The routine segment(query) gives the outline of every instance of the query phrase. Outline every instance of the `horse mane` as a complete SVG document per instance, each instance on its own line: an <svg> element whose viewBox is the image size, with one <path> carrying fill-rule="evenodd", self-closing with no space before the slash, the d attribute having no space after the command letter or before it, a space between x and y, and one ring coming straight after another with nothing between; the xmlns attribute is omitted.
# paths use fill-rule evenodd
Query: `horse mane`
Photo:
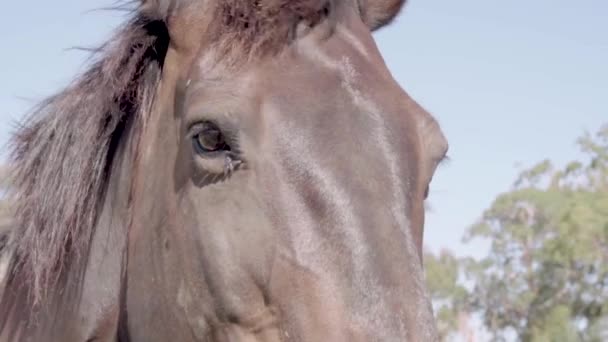
<svg viewBox="0 0 608 342"><path fill-rule="evenodd" d="M162 67L169 40L167 29L162 19L145 16L139 10L108 42L93 52L93 62L89 68L62 91L38 104L19 126L10 141L10 160L12 165L14 224L10 248L12 255L0 305L0 329L11 313L19 304L14 293L27 293L27 303L34 305L44 300L52 292L59 292L60 280L70 268L86 259L116 149L127 122L139 118L149 111L155 91L160 80Z"/></svg>

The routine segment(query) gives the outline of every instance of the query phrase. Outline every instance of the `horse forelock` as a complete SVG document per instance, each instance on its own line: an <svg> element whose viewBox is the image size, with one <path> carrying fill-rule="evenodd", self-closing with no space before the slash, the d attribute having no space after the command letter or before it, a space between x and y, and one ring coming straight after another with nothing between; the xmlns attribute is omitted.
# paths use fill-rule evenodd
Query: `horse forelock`
<svg viewBox="0 0 608 342"><path fill-rule="evenodd" d="M221 19L213 23L218 29L219 36L233 44L236 41L251 47L253 51L265 52L278 50L285 46L293 38L296 24L302 22L310 26L317 25L329 12L333 3L329 0L261 0L250 1L236 0L217 1L216 8L216 17Z"/></svg>
<svg viewBox="0 0 608 342"><path fill-rule="evenodd" d="M324 20L334 5L335 0L222 0L208 1L186 0L144 0L141 9L142 13L163 20L168 23L173 43L186 41L187 49L198 50L202 44L212 47L220 54L231 53L232 57L240 61L244 58L266 56L280 51L292 41L296 34L296 27L299 23L312 27Z"/></svg>

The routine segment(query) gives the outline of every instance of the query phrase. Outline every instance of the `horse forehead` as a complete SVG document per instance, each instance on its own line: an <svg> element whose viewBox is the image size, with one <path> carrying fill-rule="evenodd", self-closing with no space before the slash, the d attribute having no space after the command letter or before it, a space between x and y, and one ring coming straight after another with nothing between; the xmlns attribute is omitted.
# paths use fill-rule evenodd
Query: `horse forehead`
<svg viewBox="0 0 608 342"><path fill-rule="evenodd" d="M320 41L313 39L303 39L297 43L297 56L316 69L315 73L332 76L324 79L326 83L335 80L340 83L324 85L326 90L329 85L334 90L339 90L351 99L350 103L356 107L362 112L375 117L376 121L383 119L400 122L405 126L410 127L407 131L413 134L418 130L419 123L431 115L415 103L405 91L401 88L385 65L380 54L371 38L358 34L357 28L343 23L337 23L332 39L335 43L331 44L326 41Z"/></svg>

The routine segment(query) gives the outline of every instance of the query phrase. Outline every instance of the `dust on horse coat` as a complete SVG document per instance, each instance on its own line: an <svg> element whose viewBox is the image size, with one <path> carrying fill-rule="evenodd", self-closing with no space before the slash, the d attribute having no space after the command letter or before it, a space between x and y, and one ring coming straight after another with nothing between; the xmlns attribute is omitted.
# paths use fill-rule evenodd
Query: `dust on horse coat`
<svg viewBox="0 0 608 342"><path fill-rule="evenodd" d="M436 341L432 310L423 280L421 256L425 199L434 170L447 151L447 144L436 121L403 91L389 72L372 38L372 31L389 23L400 12L403 0L150 0L139 3L131 18L97 54L97 61L66 89L39 105L11 139L14 174L15 229L11 247L12 255L0 305L0 341L135 341Z"/></svg>

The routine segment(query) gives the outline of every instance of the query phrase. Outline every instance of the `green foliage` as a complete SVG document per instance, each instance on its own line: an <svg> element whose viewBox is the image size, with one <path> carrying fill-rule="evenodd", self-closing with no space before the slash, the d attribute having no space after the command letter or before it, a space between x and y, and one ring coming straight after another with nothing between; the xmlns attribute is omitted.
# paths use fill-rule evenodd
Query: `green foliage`
<svg viewBox="0 0 608 342"><path fill-rule="evenodd" d="M529 331L530 335L530 341L535 342L552 342L556 341L567 342L575 342L580 340L576 329L571 321L572 313L570 309L567 305L557 305L551 309L543 319L541 324L531 326Z"/></svg>
<svg viewBox="0 0 608 342"><path fill-rule="evenodd" d="M427 279L433 295L441 294L446 307L480 314L487 330L499 341L508 331L516 333L517 340L538 342L551 341L601 341L606 335L608 325L608 124L594 135L586 134L577 141L587 160L572 162L558 169L550 161L546 160L523 172L516 180L511 190L498 196L479 221L470 227L464 238L465 243L473 239L482 239L490 243L490 253L480 260L438 257L427 262L427 266L445 273L440 276L429 274ZM474 286L468 294L459 293L458 274L463 274ZM438 310L439 324L455 330L454 317Z"/></svg>
<svg viewBox="0 0 608 342"><path fill-rule="evenodd" d="M459 260L452 254L448 251L442 251L438 257L427 251L424 257L427 284L435 307L437 317L439 334L442 341L446 339L457 328L459 315L465 308L468 294L465 288L458 284L458 280L461 268Z"/></svg>

